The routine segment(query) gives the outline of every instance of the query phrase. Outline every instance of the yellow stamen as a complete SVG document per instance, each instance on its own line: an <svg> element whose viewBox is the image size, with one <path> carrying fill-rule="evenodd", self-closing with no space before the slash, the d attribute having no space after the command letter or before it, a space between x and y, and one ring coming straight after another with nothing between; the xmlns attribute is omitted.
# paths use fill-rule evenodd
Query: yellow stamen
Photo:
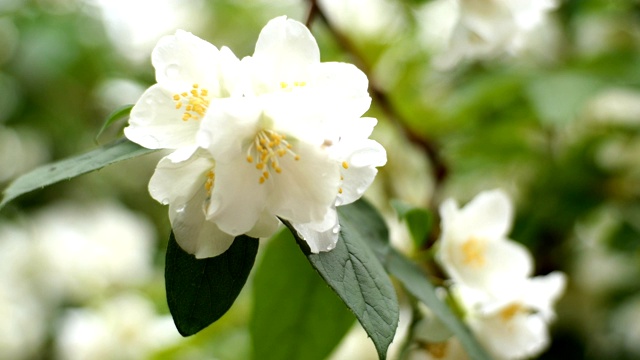
<svg viewBox="0 0 640 360"><path fill-rule="evenodd" d="M471 267L480 268L484 266L486 262L485 255L484 257L485 245L483 240L472 237L466 241L462 244L461 248L463 255L463 262Z"/></svg>
<svg viewBox="0 0 640 360"><path fill-rule="evenodd" d="M180 109L184 106L185 110L183 114L182 120L185 121L192 119L197 120L201 119L204 115L210 103L208 96L208 89L199 89L199 84L193 84L192 89L188 92L183 92L180 94L175 94L172 98L176 103L175 108Z"/></svg>
<svg viewBox="0 0 640 360"><path fill-rule="evenodd" d="M348 169L349 168L349 164L345 161L342 162L342 166L344 169Z"/></svg>

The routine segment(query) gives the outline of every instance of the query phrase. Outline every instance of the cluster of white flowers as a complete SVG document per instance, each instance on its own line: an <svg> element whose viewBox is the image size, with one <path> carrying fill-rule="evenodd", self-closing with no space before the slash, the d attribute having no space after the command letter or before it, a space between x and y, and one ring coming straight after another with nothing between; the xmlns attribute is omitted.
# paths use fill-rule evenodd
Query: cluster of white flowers
<svg viewBox="0 0 640 360"><path fill-rule="evenodd" d="M169 315L158 315L150 302L131 290L149 283L153 276L153 253L155 234L152 224L145 218L111 202L98 202L91 204L57 203L36 212L30 220L19 223L0 222L0 314L3 320L0 324L0 359L36 359L49 338L57 349L57 358L64 359L133 359L146 358L155 352L173 345L181 338ZM60 312L63 307L68 310Z"/></svg>
<svg viewBox="0 0 640 360"><path fill-rule="evenodd" d="M336 207L358 200L377 174L376 167L386 164L386 153L382 146L369 138L377 120L361 117L370 105L367 76L351 64L331 62L321 63L318 45L309 30L302 24L283 16L271 20L261 31L253 55L240 60L226 46L220 49L188 32L181 31L161 39L152 53L157 82L144 93L133 108L125 134L130 140L148 148L173 150L160 161L149 183L150 194L156 200L169 206L169 216L176 239L183 249L199 258L216 256L227 250L235 237L244 234L254 237L270 237L280 226L279 218L290 222L307 242L312 252L327 251L334 248L338 238L339 226Z"/></svg>
<svg viewBox="0 0 640 360"><path fill-rule="evenodd" d="M507 237L513 218L512 205L507 195L501 189L481 193L462 209L451 198L441 205L442 231L439 242L438 259L452 280L451 293L465 313L465 320L478 339L492 355L500 359L523 359L539 354L549 344L548 324L555 316L553 305L564 290L566 278L562 272L554 272L544 276L531 277L533 268L532 257L525 247Z"/></svg>
<svg viewBox="0 0 640 360"><path fill-rule="evenodd" d="M435 59L435 66L443 68L449 68L454 66L460 61L466 59L489 59L504 53L516 54L522 49L529 35L544 22L549 12L558 6L558 0L452 0L457 8L458 18L451 32L447 51Z"/></svg>

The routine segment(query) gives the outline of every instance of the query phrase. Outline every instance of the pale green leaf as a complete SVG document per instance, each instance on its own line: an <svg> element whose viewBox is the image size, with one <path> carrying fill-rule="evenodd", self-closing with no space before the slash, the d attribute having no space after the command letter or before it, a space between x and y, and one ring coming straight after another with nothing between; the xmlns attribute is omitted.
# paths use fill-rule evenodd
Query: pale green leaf
<svg viewBox="0 0 640 360"><path fill-rule="evenodd" d="M157 150L143 148L123 138L84 154L79 155L39 167L15 179L3 192L3 198L0 207L1 208L10 201L21 195L44 187L58 182L62 180L67 180L101 168L114 163L150 153Z"/></svg>
<svg viewBox="0 0 640 360"><path fill-rule="evenodd" d="M287 360L291 359L320 360L325 359L342 339L355 320L353 315L310 266L295 243L290 232L285 230L271 239L257 268L253 284L253 313L250 325L250 330L252 337L254 358L262 360Z"/></svg>

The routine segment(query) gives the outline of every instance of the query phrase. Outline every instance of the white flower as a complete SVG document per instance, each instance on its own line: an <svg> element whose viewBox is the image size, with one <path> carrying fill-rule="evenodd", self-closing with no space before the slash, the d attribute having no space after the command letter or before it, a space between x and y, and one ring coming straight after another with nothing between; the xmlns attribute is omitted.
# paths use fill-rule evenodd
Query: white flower
<svg viewBox="0 0 640 360"><path fill-rule="evenodd" d="M341 63L320 63L318 44L304 24L280 16L269 22L261 32L253 56L241 60L241 72L245 77L236 81L243 86L242 96L210 99L196 137L201 150L184 155L182 150L161 160L150 182L150 193L157 200L170 205L170 219L178 242L184 249L200 258L218 255L226 250L236 236L244 234L255 237L267 237L273 234L280 224L279 218L289 221L307 242L312 252L331 250L337 242L339 225L335 207L356 201L371 183L377 172L376 167L386 163L386 153L380 144L368 138L376 123L374 118L360 118L370 105L366 76L353 65Z"/></svg>
<svg viewBox="0 0 640 360"><path fill-rule="evenodd" d="M463 59L488 59L504 53L517 53L522 47L527 35L543 22L548 12L557 7L557 0L456 0L459 10L459 18L453 29L449 43L449 48L446 52L436 59L436 66L449 69Z"/></svg>
<svg viewBox="0 0 640 360"><path fill-rule="evenodd" d="M554 272L548 275L531 278L512 285L510 293L498 298L494 297L489 294L469 288L461 284L451 287L454 295L466 311L465 320L469 325L475 335L490 353L499 359L520 359L527 358L537 355L545 349L549 343L548 324L556 317L552 306L564 290L566 282L566 276L559 272Z"/></svg>
<svg viewBox="0 0 640 360"><path fill-rule="evenodd" d="M58 326L58 336L56 340L56 354L58 359L92 359L96 360L105 359L137 359L150 358L153 353L171 346L179 341L180 337L170 316L163 316L157 315L152 303L147 299L134 293L130 293L113 298L102 304L96 309L85 308L71 309L66 311Z"/></svg>
<svg viewBox="0 0 640 360"><path fill-rule="evenodd" d="M229 49L224 47L219 50L211 44L185 31L179 30L174 35L163 37L152 52L152 63L155 68L157 83L146 90L131 111L129 125L124 131L128 139L150 149L188 149L186 157L196 149L196 133L212 99L230 96L238 91L237 82L239 61Z"/></svg>
<svg viewBox="0 0 640 360"><path fill-rule="evenodd" d="M446 200L440 207L442 227L438 257L444 268L454 281L473 288L496 294L502 293L509 290L512 284L517 283L528 277L532 271L532 259L525 247L518 243L508 240L507 235L512 223L513 211L510 201L506 194L500 190L494 190L481 193L463 208L459 209L455 201L451 199Z"/></svg>

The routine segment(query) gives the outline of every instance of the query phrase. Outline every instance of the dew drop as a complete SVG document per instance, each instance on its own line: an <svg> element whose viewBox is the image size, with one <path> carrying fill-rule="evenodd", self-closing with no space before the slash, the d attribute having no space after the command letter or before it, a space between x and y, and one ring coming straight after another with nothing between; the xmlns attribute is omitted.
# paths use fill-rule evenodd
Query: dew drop
<svg viewBox="0 0 640 360"><path fill-rule="evenodd" d="M178 77L180 73L180 69L179 65L175 64L169 64L165 69L165 76L168 78L173 80L174 79Z"/></svg>

